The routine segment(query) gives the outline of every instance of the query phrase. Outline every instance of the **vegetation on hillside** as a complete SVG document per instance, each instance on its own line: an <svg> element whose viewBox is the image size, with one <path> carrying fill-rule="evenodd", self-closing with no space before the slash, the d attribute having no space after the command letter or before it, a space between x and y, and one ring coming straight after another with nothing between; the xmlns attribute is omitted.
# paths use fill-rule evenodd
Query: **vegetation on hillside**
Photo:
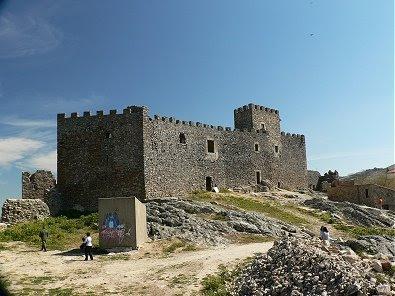
<svg viewBox="0 0 395 296"><path fill-rule="evenodd" d="M98 230L98 213L93 213L88 215L82 215L79 217L69 218L65 216L55 217L49 217L41 221L32 221L13 225L0 232L0 241L4 242L13 241L21 241L39 247L40 244L39 231L45 227L49 234L47 245L48 249L55 249L62 250L78 246L81 242L81 238L89 231L94 237L97 236Z"/></svg>
<svg viewBox="0 0 395 296"><path fill-rule="evenodd" d="M308 224L308 221L300 215L296 215L293 211L288 209L283 205L278 202L274 201L263 200L259 200L238 195L234 194L225 193L215 194L205 191L194 191L190 196L191 199L209 202L216 202L226 207L235 207L246 211L250 211L262 213L269 217L273 218L292 224L299 225L303 225Z"/></svg>

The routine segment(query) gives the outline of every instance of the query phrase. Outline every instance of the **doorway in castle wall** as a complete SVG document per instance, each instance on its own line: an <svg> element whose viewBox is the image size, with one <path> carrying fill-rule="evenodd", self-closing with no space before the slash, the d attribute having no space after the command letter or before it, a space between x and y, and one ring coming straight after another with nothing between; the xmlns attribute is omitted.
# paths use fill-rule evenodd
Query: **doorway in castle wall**
<svg viewBox="0 0 395 296"><path fill-rule="evenodd" d="M213 188L212 177L208 176L206 178L206 190L208 191L212 191Z"/></svg>

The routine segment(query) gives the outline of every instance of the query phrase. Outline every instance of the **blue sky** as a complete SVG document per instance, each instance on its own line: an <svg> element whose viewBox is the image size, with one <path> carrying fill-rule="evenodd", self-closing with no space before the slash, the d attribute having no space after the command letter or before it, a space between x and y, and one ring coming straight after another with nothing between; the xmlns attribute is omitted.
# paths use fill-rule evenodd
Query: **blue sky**
<svg viewBox="0 0 395 296"><path fill-rule="evenodd" d="M4 1L0 11L0 147L0 199L11 196L20 196L20 170L48 169L56 171L56 114L62 112L107 110L132 105L147 105L151 113L219 125L233 126L233 109L251 102L280 110L283 131L306 134L309 168L322 172L335 168L343 175L366 168L383 167L394 163L394 5L392 0L311 0L187 1L183 0L155 1L21 1Z"/></svg>

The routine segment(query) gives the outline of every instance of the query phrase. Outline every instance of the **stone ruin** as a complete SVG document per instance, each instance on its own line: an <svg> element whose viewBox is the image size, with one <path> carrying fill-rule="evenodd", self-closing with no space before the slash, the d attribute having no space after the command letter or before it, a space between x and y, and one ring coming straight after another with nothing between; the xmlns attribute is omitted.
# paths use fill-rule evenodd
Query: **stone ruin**
<svg viewBox="0 0 395 296"><path fill-rule="evenodd" d="M330 170L322 176L319 177L317 187L317 191L321 191L326 192L333 182L339 180L339 174L336 170L333 172Z"/></svg>
<svg viewBox="0 0 395 296"><path fill-rule="evenodd" d="M46 197L51 191L55 189L56 185L56 181L51 171L39 170L32 174L29 172L22 172L22 199L38 199L45 200Z"/></svg>
<svg viewBox="0 0 395 296"><path fill-rule="evenodd" d="M12 224L29 221L30 220L40 220L50 216L50 211L46 203L39 199L7 199L3 205L1 219L2 223Z"/></svg>
<svg viewBox="0 0 395 296"><path fill-rule="evenodd" d="M12 224L37 219L41 219L59 213L62 207L62 204L60 196L56 188L56 181L51 171L39 170L32 174L28 172L22 172L22 199L7 199L3 205L2 212L1 222Z"/></svg>

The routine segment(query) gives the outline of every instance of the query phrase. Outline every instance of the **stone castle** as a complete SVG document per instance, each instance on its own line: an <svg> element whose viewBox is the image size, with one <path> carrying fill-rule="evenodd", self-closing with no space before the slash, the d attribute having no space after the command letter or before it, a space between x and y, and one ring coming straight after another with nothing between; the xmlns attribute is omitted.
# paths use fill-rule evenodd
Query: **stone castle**
<svg viewBox="0 0 395 296"><path fill-rule="evenodd" d="M82 117L73 112L69 118L63 113L57 116L58 189L66 205L83 210L97 210L98 199L104 197L134 196L142 200L183 195L194 190L210 190L215 185L221 188L230 188L247 185L254 186L264 180L268 180L277 187L290 189L307 188L305 136L281 132L279 111L252 104L234 110L234 130L228 127L215 126L159 116L150 117L146 107L131 106L124 109L120 115L115 109L106 114L99 110L95 116L85 111Z"/></svg>

